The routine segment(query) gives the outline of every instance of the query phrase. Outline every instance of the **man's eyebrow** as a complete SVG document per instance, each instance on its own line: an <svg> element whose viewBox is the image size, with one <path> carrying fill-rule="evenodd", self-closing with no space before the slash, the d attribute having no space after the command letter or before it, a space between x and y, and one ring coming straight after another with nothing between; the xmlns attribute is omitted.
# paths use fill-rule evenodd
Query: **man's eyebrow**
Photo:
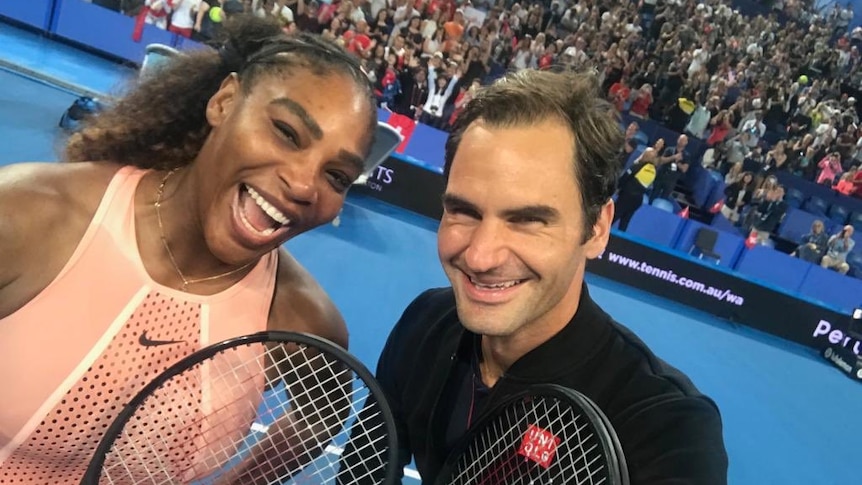
<svg viewBox="0 0 862 485"><path fill-rule="evenodd" d="M503 211L502 214L504 218L537 219L551 222L557 220L561 217L560 212L551 206L540 204L509 208ZM480 211L477 206L463 197L453 194L448 193L443 195L442 200L444 208L448 210L458 209L473 212L479 215Z"/></svg>
<svg viewBox="0 0 862 485"><path fill-rule="evenodd" d="M271 104L282 106L290 111L299 118L314 138L320 140L323 136L323 132L319 125L313 117L297 102L287 97L281 97L273 100Z"/></svg>
<svg viewBox="0 0 862 485"><path fill-rule="evenodd" d="M454 194L449 193L445 193L442 197L442 201L444 208L451 210L457 208L457 209L468 210L473 211L479 213L478 209L475 205L464 198Z"/></svg>
<svg viewBox="0 0 862 485"><path fill-rule="evenodd" d="M508 218L535 219L543 220L548 222L557 220L560 218L560 214L558 210L550 206L539 204L535 205L530 205L504 210L504 215Z"/></svg>

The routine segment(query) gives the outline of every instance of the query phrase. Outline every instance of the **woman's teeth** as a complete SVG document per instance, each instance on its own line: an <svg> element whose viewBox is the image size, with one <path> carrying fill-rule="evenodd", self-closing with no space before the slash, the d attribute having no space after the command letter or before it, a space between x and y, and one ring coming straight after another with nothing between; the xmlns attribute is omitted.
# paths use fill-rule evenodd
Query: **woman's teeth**
<svg viewBox="0 0 862 485"><path fill-rule="evenodd" d="M248 220L244 212L240 211L239 215L242 221L246 228L253 232L264 236L268 236L272 234L276 230L274 227L270 227L263 230L262 231L255 228Z"/></svg>
<svg viewBox="0 0 862 485"><path fill-rule="evenodd" d="M270 217L275 221L283 226L289 225L290 221L287 217L276 208L269 203L258 193L252 188L248 186L244 186L254 202ZM266 234L271 234L274 230L274 228L270 228L263 232Z"/></svg>

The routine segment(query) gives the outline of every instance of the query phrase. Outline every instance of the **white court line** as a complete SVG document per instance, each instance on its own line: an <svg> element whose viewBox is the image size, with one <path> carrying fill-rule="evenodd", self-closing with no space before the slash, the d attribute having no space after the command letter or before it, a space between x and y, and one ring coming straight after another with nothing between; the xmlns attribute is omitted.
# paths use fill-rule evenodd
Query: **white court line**
<svg viewBox="0 0 862 485"><path fill-rule="evenodd" d="M405 466L404 470L404 476L417 480L421 480L421 477L418 472ZM339 455L340 456L343 452L343 448L337 447L333 445L328 445L325 450L325 452L335 455Z"/></svg>

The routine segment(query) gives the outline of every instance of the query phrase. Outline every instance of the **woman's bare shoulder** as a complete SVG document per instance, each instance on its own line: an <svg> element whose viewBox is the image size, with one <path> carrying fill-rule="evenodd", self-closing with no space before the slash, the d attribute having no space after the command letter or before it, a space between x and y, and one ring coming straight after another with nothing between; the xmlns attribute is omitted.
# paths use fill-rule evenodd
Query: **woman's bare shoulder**
<svg viewBox="0 0 862 485"><path fill-rule="evenodd" d="M0 167L0 197L4 200L22 196L37 197L47 203L57 201L65 203L71 202L75 203L84 202L88 199L100 199L111 179L122 166L109 163L68 163L34 162L13 164ZM9 208L0 205L0 210Z"/></svg>
<svg viewBox="0 0 862 485"><path fill-rule="evenodd" d="M86 163L74 164L44 162L14 164L0 167L0 260L5 261L0 267L0 289L4 288L34 264L47 265L53 255L61 257L63 247L76 245L95 212L106 188L119 166L111 164Z"/></svg>
<svg viewBox="0 0 862 485"><path fill-rule="evenodd" d="M327 339L345 348L348 348L348 330L342 315L328 295L310 273L297 262L283 247L279 252L279 259L275 293L270 313L269 329L310 333Z"/></svg>

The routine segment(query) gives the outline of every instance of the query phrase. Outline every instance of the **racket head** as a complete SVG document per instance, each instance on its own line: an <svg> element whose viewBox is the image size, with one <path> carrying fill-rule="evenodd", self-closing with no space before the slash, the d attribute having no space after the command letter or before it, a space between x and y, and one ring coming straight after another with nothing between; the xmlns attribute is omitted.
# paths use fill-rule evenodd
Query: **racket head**
<svg viewBox="0 0 862 485"><path fill-rule="evenodd" d="M176 362L139 391L118 414L99 443L82 480L81 485L188 483L214 485L225 483L335 483L336 474L340 483L392 483L397 471L397 435L392 412L374 375L355 357L336 344L315 335L294 332L265 331L212 344ZM344 445L339 443L358 430L374 437L368 440L377 447L375 463L362 463L361 478L338 470ZM272 460L290 461L291 469L284 471ZM239 383L239 389L226 387Z"/></svg>
<svg viewBox="0 0 862 485"><path fill-rule="evenodd" d="M508 397L484 413L449 454L435 481L435 485L535 485L540 484L629 485L629 479L623 450L615 431L604 413L588 398L575 390L551 383L531 386Z"/></svg>

